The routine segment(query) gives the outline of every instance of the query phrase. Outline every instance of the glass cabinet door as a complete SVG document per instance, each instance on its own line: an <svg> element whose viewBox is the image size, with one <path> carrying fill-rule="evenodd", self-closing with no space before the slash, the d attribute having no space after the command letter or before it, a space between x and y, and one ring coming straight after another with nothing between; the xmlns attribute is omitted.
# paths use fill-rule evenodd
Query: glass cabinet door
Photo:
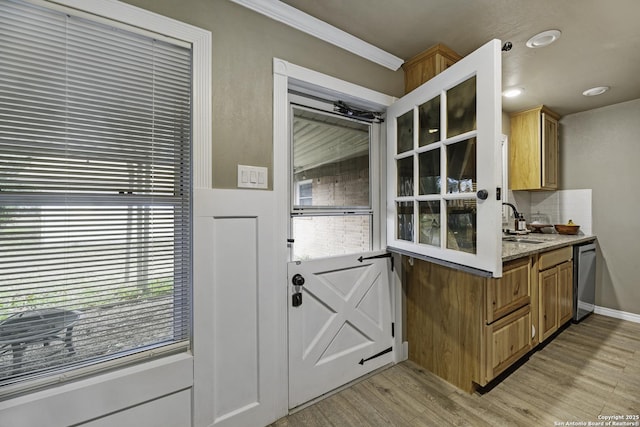
<svg viewBox="0 0 640 427"><path fill-rule="evenodd" d="M468 56L428 82L399 100L388 111L388 157L387 164L390 181L388 187L389 225L387 238L389 249L424 259L437 259L463 265L497 277L501 276L501 202L498 197L500 182L500 154L498 142L501 134L500 63L500 41L494 40Z"/></svg>

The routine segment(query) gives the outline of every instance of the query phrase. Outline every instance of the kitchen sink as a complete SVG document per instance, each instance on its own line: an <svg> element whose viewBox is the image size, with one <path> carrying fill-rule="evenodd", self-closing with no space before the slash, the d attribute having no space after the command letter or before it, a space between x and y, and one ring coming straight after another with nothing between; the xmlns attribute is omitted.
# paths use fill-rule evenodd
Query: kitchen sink
<svg viewBox="0 0 640 427"><path fill-rule="evenodd" d="M519 237L510 236L508 237L503 237L502 241L509 242L520 243L533 244L537 244L544 243L543 241L525 238Z"/></svg>

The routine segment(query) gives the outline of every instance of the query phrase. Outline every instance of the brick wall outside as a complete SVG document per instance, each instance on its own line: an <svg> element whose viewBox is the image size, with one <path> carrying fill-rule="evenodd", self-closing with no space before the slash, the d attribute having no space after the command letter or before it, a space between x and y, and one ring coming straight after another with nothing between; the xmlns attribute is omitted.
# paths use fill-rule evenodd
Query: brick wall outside
<svg viewBox="0 0 640 427"><path fill-rule="evenodd" d="M370 250L371 243L371 215L335 215L329 216L295 217L293 221L294 251L294 259L311 259L366 251ZM355 159L350 159L337 164L329 165L306 171L296 176L297 181L312 179L312 197L314 206L369 206L369 175L368 156Z"/></svg>

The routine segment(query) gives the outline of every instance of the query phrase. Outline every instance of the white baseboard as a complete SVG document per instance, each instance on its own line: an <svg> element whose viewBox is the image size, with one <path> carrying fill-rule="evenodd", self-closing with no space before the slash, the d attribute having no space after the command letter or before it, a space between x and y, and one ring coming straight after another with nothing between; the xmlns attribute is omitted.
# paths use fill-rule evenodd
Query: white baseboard
<svg viewBox="0 0 640 427"><path fill-rule="evenodd" d="M594 313L609 317L625 320L632 321L630 322L640 323L640 314L631 313L599 306L595 306Z"/></svg>

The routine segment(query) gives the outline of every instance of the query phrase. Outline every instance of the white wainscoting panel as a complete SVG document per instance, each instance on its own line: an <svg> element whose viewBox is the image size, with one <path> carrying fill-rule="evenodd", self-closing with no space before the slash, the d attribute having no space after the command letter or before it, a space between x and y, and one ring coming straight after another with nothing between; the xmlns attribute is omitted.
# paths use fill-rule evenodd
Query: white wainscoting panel
<svg viewBox="0 0 640 427"><path fill-rule="evenodd" d="M258 217L213 217L213 238L214 298L212 302L214 318L213 338L216 345L214 351L214 366L215 420L223 419L233 413L247 409L259 404L260 398L259 389L260 383L258 366L259 350L259 315L258 240Z"/></svg>
<svg viewBox="0 0 640 427"><path fill-rule="evenodd" d="M277 252L274 192L269 191L197 189L194 194L194 359L194 426L233 426L266 425L285 415L287 411L286 372L286 283L280 283L276 276L278 256ZM282 238L281 247L286 247L286 242Z"/></svg>
<svg viewBox="0 0 640 427"><path fill-rule="evenodd" d="M80 425L83 427L111 427L115 426L122 427L186 427L191 425L191 390L184 390L164 397L96 420L86 423Z"/></svg>
<svg viewBox="0 0 640 427"><path fill-rule="evenodd" d="M120 412L123 424L118 423L113 425L155 426L170 427L170 425L157 422L163 418L142 419L128 418L129 409L141 405L152 404L156 400L180 391L190 394L193 374L193 359L191 355L184 353L161 358L156 360L88 378L0 402L0 427L64 427L79 424ZM167 402L162 406L163 411L177 412L184 414L191 411L190 401L182 400Z"/></svg>

